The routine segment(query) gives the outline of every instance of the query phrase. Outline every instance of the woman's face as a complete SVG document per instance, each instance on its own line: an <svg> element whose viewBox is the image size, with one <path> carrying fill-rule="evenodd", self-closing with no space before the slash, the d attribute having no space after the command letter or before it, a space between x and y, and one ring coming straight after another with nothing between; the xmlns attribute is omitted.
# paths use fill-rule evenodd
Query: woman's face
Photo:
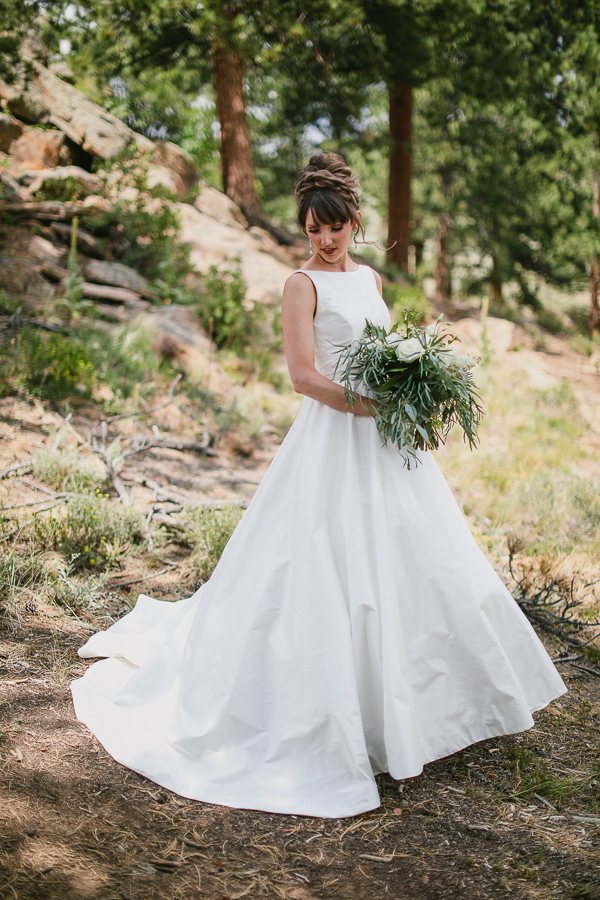
<svg viewBox="0 0 600 900"><path fill-rule="evenodd" d="M316 254L320 256L322 260L328 263L340 262L346 255L352 237L355 224L350 221L345 223L323 224L316 223L310 209L306 221L306 232L314 248Z"/></svg>

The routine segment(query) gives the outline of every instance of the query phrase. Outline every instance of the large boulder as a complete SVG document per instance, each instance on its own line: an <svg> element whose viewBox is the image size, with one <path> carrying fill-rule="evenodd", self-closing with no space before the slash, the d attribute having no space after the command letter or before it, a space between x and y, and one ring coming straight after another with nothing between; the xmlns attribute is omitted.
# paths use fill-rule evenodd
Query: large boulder
<svg viewBox="0 0 600 900"><path fill-rule="evenodd" d="M9 154L17 161L30 169L53 168L66 163L70 160L70 156L64 132L57 130L29 129L10 144Z"/></svg>
<svg viewBox="0 0 600 900"><path fill-rule="evenodd" d="M211 217L188 204L178 203L175 207L180 211L181 224L180 241L190 246L190 262L199 273L206 274L213 264L221 268L234 268L239 265L247 287L248 300L274 304L280 301L283 286L287 278L293 271L292 267L273 257L270 251L276 243L262 233L256 236L236 226L228 225Z"/></svg>
<svg viewBox="0 0 600 900"><path fill-rule="evenodd" d="M32 264L29 258L16 257L0 257L0 284L7 293L24 298L47 300L53 295L53 289Z"/></svg>
<svg viewBox="0 0 600 900"><path fill-rule="evenodd" d="M134 134L124 123L91 101L72 85L68 84L36 60L31 63L36 74L30 79L17 79L12 86L0 80L0 97L6 100L8 109L20 118L30 122L53 125L93 156L108 159L118 154L129 144Z"/></svg>
<svg viewBox="0 0 600 900"><path fill-rule="evenodd" d="M142 135L131 133L141 151L150 154L150 163L156 166L161 166L171 170L177 174L185 186L186 191L198 181L199 174L198 169L191 157L184 149L168 141L153 141Z"/></svg>
<svg viewBox="0 0 600 900"><path fill-rule="evenodd" d="M164 166L150 165L147 171L147 184L149 188L161 187L168 191L175 196L184 197L187 193L187 189L183 181L177 172Z"/></svg>
<svg viewBox="0 0 600 900"><path fill-rule="evenodd" d="M200 192L194 203L195 208L202 213L223 224L238 228L246 229L248 225L247 221L241 210L226 194L203 182L200 188Z"/></svg>
<svg viewBox="0 0 600 900"><path fill-rule="evenodd" d="M11 143L20 137L23 132L23 125L11 116L4 114L0 114L0 151L5 152L9 151Z"/></svg>

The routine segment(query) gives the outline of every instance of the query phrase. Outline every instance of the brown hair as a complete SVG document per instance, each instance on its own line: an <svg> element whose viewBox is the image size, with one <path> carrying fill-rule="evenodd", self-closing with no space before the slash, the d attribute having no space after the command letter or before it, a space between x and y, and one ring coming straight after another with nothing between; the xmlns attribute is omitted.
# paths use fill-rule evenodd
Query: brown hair
<svg viewBox="0 0 600 900"><path fill-rule="evenodd" d="M298 209L298 222L304 232L306 228L306 221L310 210L315 221L320 224L330 224L355 222L364 238L364 228L360 223L357 215L360 203L359 179L341 156L334 153L320 153L312 156L308 164L299 175L296 185L296 194Z"/></svg>

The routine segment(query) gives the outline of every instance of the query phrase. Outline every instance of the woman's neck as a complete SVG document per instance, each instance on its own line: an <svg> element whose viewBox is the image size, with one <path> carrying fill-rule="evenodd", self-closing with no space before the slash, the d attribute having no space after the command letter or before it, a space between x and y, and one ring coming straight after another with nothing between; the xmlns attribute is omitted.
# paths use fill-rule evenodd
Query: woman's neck
<svg viewBox="0 0 600 900"><path fill-rule="evenodd" d="M312 271L333 272L351 272L355 271L360 267L351 258L347 251L342 258L330 263L322 258L317 251L307 262L302 268Z"/></svg>

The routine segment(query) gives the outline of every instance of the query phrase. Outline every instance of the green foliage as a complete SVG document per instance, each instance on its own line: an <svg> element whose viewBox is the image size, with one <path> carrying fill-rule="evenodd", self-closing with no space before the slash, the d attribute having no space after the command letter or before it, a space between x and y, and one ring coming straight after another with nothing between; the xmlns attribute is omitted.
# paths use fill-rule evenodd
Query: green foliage
<svg viewBox="0 0 600 900"><path fill-rule="evenodd" d="M204 582L209 578L217 564L234 530L242 516L242 510L232 506L225 506L220 509L187 509L185 523L186 524L185 539L194 549L192 557L192 561L195 578Z"/></svg>
<svg viewBox="0 0 600 900"><path fill-rule="evenodd" d="M436 449L445 442L452 426L458 423L472 450L478 444L477 429L483 413L469 369L476 361L465 354L459 354L445 342L455 340L434 327L426 330L417 325L415 312L405 312L400 332L387 334L386 329L367 322L364 337L341 349L338 362L348 402L353 405L355 401L354 390L360 395L366 387L375 397L374 415L384 443L390 440L402 451L408 468L416 458L416 450Z"/></svg>
<svg viewBox="0 0 600 900"><path fill-rule="evenodd" d="M91 360L97 375L97 379L108 386L115 396L115 403L117 408L122 401L143 398L155 390L157 383L156 379L167 366L153 349L154 337L139 327L125 326L112 328L108 331L98 328L89 328L78 332L78 340Z"/></svg>
<svg viewBox="0 0 600 900"><path fill-rule="evenodd" d="M70 499L64 515L54 514L47 518L35 517L34 532L36 542L41 548L60 552L76 571L90 569L97 571L108 569L130 553L135 546L143 546L146 540L142 516L132 509L124 509L115 501L108 500L97 491L96 494L79 494Z"/></svg>
<svg viewBox="0 0 600 900"><path fill-rule="evenodd" d="M52 201L69 202L79 200L83 194L83 190L79 182L74 177L70 176L64 179L47 179L42 187L34 195L36 200L41 201Z"/></svg>
<svg viewBox="0 0 600 900"><path fill-rule="evenodd" d="M556 335L564 333L565 329L565 325L562 319L553 310L543 307L537 311L536 319L539 325L551 334Z"/></svg>
<svg viewBox="0 0 600 900"><path fill-rule="evenodd" d="M206 276L204 285L205 291L198 300L197 309L203 325L219 349L226 349L241 354L260 336L258 321L260 308L246 301L246 286L239 268L231 269L221 269L213 265Z"/></svg>
<svg viewBox="0 0 600 900"><path fill-rule="evenodd" d="M57 490L81 492L104 486L106 482L106 471L103 465L96 456L84 456L78 451L54 450L40 450L34 457L34 473L43 481Z"/></svg>
<svg viewBox="0 0 600 900"><path fill-rule="evenodd" d="M22 329L7 350L0 365L0 394L19 393L55 403L67 399L75 394L90 396L95 379L94 367L84 347L77 341L58 333L49 334L27 327Z"/></svg>
<svg viewBox="0 0 600 900"><path fill-rule="evenodd" d="M95 234L101 247L115 259L138 270L151 279L160 278L169 286L181 279L190 269L188 260L189 250L176 242L180 227L179 216L162 187L149 188L146 175L148 160L134 145L130 145L121 154L98 166L98 174L105 179L102 194L111 202L111 209L91 217L87 223L88 230Z"/></svg>
<svg viewBox="0 0 600 900"><path fill-rule="evenodd" d="M554 774L545 762L532 752L518 746L511 748L508 752L505 765L517 778L516 785L510 796L523 800L531 797L535 794L545 797L555 804L559 804L575 794L582 786L582 781L572 777L562 777Z"/></svg>
<svg viewBox="0 0 600 900"><path fill-rule="evenodd" d="M22 303L19 298L11 296L4 291L0 289L0 316L10 316L14 314Z"/></svg>
<svg viewBox="0 0 600 900"><path fill-rule="evenodd" d="M38 585L43 582L45 574L43 562L40 557L30 554L4 549L0 556L0 605L14 598L15 592L21 589Z"/></svg>
<svg viewBox="0 0 600 900"><path fill-rule="evenodd" d="M383 283L383 296L390 309L394 321L402 321L405 310L415 314L415 321L422 324L431 312L431 305L422 291L410 285L401 285L391 282Z"/></svg>

